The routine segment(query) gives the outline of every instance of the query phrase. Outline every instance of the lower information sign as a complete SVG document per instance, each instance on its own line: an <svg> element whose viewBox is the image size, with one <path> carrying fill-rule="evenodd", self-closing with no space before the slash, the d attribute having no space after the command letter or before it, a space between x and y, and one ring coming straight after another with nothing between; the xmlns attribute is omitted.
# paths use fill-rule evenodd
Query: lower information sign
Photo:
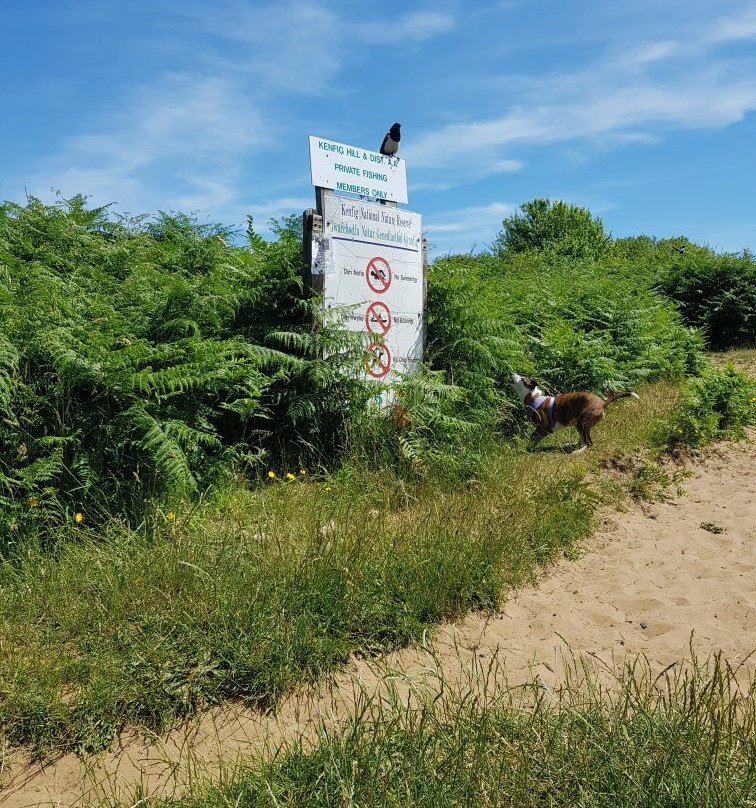
<svg viewBox="0 0 756 808"><path fill-rule="evenodd" d="M422 359L423 345L424 270L422 235L422 218L419 214L376 203L328 195L324 198L323 235L313 273L323 273L323 288L325 307L343 310L343 325L350 330L367 332L375 337L366 352L364 366L368 376L393 386L398 373L405 372Z"/></svg>

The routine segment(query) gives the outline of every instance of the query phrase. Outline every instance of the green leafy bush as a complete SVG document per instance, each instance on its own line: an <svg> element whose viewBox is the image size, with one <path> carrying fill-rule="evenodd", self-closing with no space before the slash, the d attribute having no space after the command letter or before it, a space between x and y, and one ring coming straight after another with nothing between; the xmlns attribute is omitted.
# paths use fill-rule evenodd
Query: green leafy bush
<svg viewBox="0 0 756 808"><path fill-rule="evenodd" d="M340 337L323 329L313 336L311 309L300 288L301 240L289 222L277 227L277 241L265 242L249 229L249 248L227 245L233 234L217 225L202 225L187 216L161 214L154 222L113 220L106 208L87 210L82 196L47 207L34 198L24 207L10 203L0 206L0 534L0 553L24 533L72 522L75 514L88 525L117 513L139 523L157 503L196 495L211 484L292 443L302 453L336 441L330 433L343 428L343 403L360 388L349 368L349 351L336 351Z"/></svg>
<svg viewBox="0 0 756 808"><path fill-rule="evenodd" d="M702 343L699 336L681 324L674 306L661 295L649 289L646 281L613 265L590 261L548 260L538 252L512 255L453 256L439 260L430 268L428 289L429 315L428 323L429 357L434 367L444 369L454 381L500 409L500 416L506 419L507 409L501 402L510 394L509 374L513 371L533 375L548 392L586 389L595 391L631 389L646 380L681 378L697 369Z"/></svg>
<svg viewBox="0 0 756 808"><path fill-rule="evenodd" d="M503 220L503 230L498 236L495 243L495 251L513 253L536 251L544 252L551 257L566 257L582 259L597 259L605 252L609 238L605 235L602 220L592 215L588 209L566 203L560 200L555 201L539 198L520 205L520 212Z"/></svg>
<svg viewBox="0 0 756 808"><path fill-rule="evenodd" d="M745 426L756 424L756 381L738 370L730 363L723 368L709 366L701 375L689 379L682 391L679 403L669 418L665 443L671 447L680 446L699 447L712 440L743 437Z"/></svg>
<svg viewBox="0 0 756 808"><path fill-rule="evenodd" d="M486 446L491 446L491 435L496 430L495 409L484 406L469 389L447 382L443 372L421 368L401 378L393 405L381 411L371 407L352 420L349 463L363 464L372 469L391 468L403 478L417 481L427 479L450 482L472 478L482 465Z"/></svg>
<svg viewBox="0 0 756 808"><path fill-rule="evenodd" d="M658 280L658 288L677 304L685 323L704 329L709 347L715 350L756 344L756 261L750 253L717 255L706 248L686 248L684 255L675 253Z"/></svg>
<svg viewBox="0 0 756 808"><path fill-rule="evenodd" d="M274 223L274 239L263 240L249 223L246 245L237 244L240 234L175 213L129 220L112 216L107 208L87 209L83 196L47 205L37 200L0 206L0 553L22 537L75 525L77 513L87 526L115 515L134 525L181 498L196 498L214 484L245 475L255 476L265 466L335 469L343 462L389 463L411 479L433 475L470 477L497 432L520 428L508 379L512 371L533 374L546 391L630 389L645 381L696 374L701 362L701 336L683 325L667 294L687 295L689 275L671 271L682 261L726 269L728 288L706 324L711 339L715 312L742 335L751 318L745 293L732 292L736 277L749 277L752 259L716 258L690 244L683 256L671 244L644 237L612 243L588 210L536 199L509 220L492 254L443 257L431 266L428 279L427 366L402 381L403 428L369 404L381 388L358 373L364 350L361 338L322 320L319 303L301 286L302 242L297 217ZM703 309L685 315L698 324Z"/></svg>

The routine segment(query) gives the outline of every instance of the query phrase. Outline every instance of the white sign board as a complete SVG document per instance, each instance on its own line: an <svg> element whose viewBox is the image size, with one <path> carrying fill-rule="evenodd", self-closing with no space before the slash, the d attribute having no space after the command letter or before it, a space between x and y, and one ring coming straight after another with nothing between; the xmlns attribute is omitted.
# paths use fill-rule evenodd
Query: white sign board
<svg viewBox="0 0 756 808"><path fill-rule="evenodd" d="M316 137L309 136L312 185L361 196L403 203L408 203L405 161L401 159Z"/></svg>
<svg viewBox="0 0 756 808"><path fill-rule="evenodd" d="M424 285L422 237L422 220L419 214L375 203L329 195L325 197L323 238L313 251L313 272L323 272L325 307L348 307L342 323L349 330L367 332L373 336L365 358L365 371L368 376L390 386L395 383L398 372L406 372L422 360Z"/></svg>

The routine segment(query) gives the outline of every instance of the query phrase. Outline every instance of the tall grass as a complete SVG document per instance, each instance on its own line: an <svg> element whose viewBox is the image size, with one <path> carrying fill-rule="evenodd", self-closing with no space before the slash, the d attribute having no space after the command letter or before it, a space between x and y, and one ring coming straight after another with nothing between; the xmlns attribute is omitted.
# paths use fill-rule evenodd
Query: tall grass
<svg viewBox="0 0 756 808"><path fill-rule="evenodd" d="M440 682L406 700L390 682L384 694L364 694L348 726L322 730L314 745L288 742L271 758L248 761L217 788L198 782L184 799L165 801L141 793L142 804L189 808L295 806L412 806L432 808L475 806L643 808L745 808L756 804L756 685L718 656L655 676L643 658L628 663L613 679L574 659L566 668L567 686L553 694L536 682L521 688L508 688L495 663L471 676L469 686Z"/></svg>
<svg viewBox="0 0 756 808"><path fill-rule="evenodd" d="M368 654L416 641L432 623L473 608L494 606L505 587L520 583L532 570L588 533L592 517L592 497L571 470L532 470L527 484L518 482L520 461L511 457L498 479L482 480L459 491L406 493L398 479L382 480L378 474L358 480L273 485L257 494L241 492L187 525L181 513L149 533L113 527L104 533L81 531L75 542L65 542L55 558L28 545L21 559L0 569L0 677L5 684L0 707L0 725L13 743L33 743L46 750L99 749L130 721L159 731L202 706L227 697L266 706L300 682L311 681L342 663L356 649Z"/></svg>

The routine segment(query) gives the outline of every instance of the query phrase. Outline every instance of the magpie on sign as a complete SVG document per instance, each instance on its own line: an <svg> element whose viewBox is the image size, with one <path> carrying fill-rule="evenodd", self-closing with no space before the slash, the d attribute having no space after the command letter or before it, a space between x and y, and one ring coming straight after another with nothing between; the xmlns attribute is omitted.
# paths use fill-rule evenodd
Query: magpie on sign
<svg viewBox="0 0 756 808"><path fill-rule="evenodd" d="M385 136L379 150L381 154L392 156L398 152L401 135L399 123L394 123Z"/></svg>

